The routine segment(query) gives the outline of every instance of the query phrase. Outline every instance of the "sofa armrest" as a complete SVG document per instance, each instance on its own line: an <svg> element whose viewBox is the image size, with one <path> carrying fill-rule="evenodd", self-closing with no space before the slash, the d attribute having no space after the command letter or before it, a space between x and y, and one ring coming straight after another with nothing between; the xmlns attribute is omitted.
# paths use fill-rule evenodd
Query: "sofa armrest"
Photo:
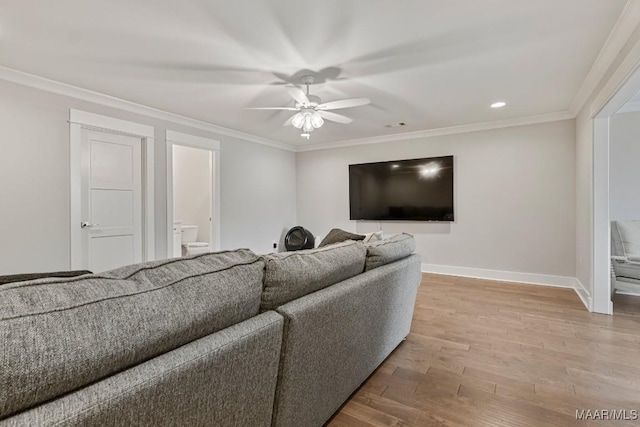
<svg viewBox="0 0 640 427"><path fill-rule="evenodd" d="M74 426L153 426L158 427L183 425L216 426L270 426L282 338L283 318L272 310L189 343L100 381L56 399L0 421L0 425L6 427L57 425Z"/></svg>
<svg viewBox="0 0 640 427"><path fill-rule="evenodd" d="M277 309L285 318L283 345L274 410L273 427L321 426L379 365L409 333L416 296L421 277L421 258L415 255L382 266L290 302Z"/></svg>

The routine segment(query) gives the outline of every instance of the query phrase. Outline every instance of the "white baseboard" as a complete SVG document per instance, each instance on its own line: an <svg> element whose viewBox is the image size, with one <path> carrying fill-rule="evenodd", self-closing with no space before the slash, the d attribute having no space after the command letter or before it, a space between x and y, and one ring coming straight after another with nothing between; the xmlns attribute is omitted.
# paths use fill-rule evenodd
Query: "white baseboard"
<svg viewBox="0 0 640 427"><path fill-rule="evenodd" d="M456 276L484 279L499 281L522 283L567 288L575 288L575 277L559 276L529 273L516 272L465 267L428 264L422 263L422 272L441 274Z"/></svg>
<svg viewBox="0 0 640 427"><path fill-rule="evenodd" d="M576 293L581 300L583 304L584 304L588 311L593 312L593 305L592 298L589 292L579 279L574 278L575 283L575 287L574 289Z"/></svg>
<svg viewBox="0 0 640 427"><path fill-rule="evenodd" d="M422 263L422 272L455 276L474 278L498 281L520 283L573 289L587 309L592 312L592 302L590 294L578 279L574 277L527 273L485 269Z"/></svg>

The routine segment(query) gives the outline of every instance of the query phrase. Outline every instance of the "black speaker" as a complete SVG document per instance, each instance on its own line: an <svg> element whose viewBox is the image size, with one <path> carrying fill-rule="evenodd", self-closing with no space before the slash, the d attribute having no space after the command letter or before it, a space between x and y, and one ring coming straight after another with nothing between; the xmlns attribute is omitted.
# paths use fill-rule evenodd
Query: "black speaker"
<svg viewBox="0 0 640 427"><path fill-rule="evenodd" d="M285 248L289 251L294 251L306 249L311 249L315 247L315 239L312 233L308 230L300 226L296 226L289 230L286 235L284 240Z"/></svg>

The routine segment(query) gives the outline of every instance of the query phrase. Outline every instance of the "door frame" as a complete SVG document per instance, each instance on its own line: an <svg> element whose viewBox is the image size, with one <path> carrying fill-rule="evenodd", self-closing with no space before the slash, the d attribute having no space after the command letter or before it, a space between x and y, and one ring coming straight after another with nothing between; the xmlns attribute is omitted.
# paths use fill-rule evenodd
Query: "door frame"
<svg viewBox="0 0 640 427"><path fill-rule="evenodd" d="M81 192L82 166L81 162L82 140L82 129L141 138L142 148L142 225L143 261L150 261L155 260L155 221L154 198L154 127L74 109L69 109L70 151L70 270L87 268L82 263L81 210L82 196Z"/></svg>
<svg viewBox="0 0 640 427"><path fill-rule="evenodd" d="M593 234L592 252L593 260L592 268L593 286L592 311L603 314L613 315L611 264L611 243L609 186L610 170L610 119L635 95L640 91L640 64L638 56L640 50L635 50L636 55L627 60L636 62L628 68L632 70L622 80L622 84L617 88L612 88L613 95L607 99L596 100L595 105L603 105L599 110L596 106L590 110L593 126L593 184L593 216L592 220Z"/></svg>
<svg viewBox="0 0 640 427"><path fill-rule="evenodd" d="M167 227L166 231L167 235L167 256L171 257L173 253L173 223L174 219L173 210L173 149L174 145L178 145L210 151L210 171L211 207L212 219L210 229L210 243L212 252L221 250L220 189L220 142L216 140L183 133L175 131L166 130L165 138L166 140L166 154L167 162L166 166L167 174Z"/></svg>

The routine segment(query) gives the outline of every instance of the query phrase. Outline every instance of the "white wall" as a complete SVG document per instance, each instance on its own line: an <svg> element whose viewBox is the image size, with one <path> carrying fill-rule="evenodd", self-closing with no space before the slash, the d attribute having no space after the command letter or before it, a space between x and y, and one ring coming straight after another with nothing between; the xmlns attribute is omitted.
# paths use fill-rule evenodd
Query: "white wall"
<svg viewBox="0 0 640 427"><path fill-rule="evenodd" d="M165 130L169 129L221 141L221 248L248 247L257 252L270 252L273 240L279 239L283 229L295 225L295 153L260 145L240 139L200 130L11 83L0 80L0 274L70 269L69 215L69 109L72 108L155 126L155 173L156 255L163 258L166 254L167 215L166 208L166 153Z"/></svg>
<svg viewBox="0 0 640 427"><path fill-rule="evenodd" d="M611 132L610 143L610 214L611 220L640 220L640 201L638 184L640 184L640 111L621 114L616 114L611 118L610 127Z"/></svg>
<svg viewBox="0 0 640 427"><path fill-rule="evenodd" d="M210 159L211 152L206 150L184 146L175 144L173 148L173 215L174 221L181 221L186 225L198 225L198 242L210 242L210 224L212 200L211 199L212 183Z"/></svg>
<svg viewBox="0 0 640 427"><path fill-rule="evenodd" d="M504 271L575 277L575 124L573 120L470 133L297 153L297 192L298 222L317 235L324 235L333 227L362 232L378 227L378 223L357 223L349 220L348 164L356 163L450 155L455 155L455 223L382 223L383 230L390 232L406 231L417 236L417 249L425 263L446 266L455 266Z"/></svg>
<svg viewBox="0 0 640 427"><path fill-rule="evenodd" d="M226 144L223 151L221 175L221 202L223 210L222 248L250 248L259 253L273 252L272 243L280 241L283 231L296 225L296 172L295 153L283 151L247 142L237 140L232 144ZM227 162L224 158L234 158L234 162Z"/></svg>

